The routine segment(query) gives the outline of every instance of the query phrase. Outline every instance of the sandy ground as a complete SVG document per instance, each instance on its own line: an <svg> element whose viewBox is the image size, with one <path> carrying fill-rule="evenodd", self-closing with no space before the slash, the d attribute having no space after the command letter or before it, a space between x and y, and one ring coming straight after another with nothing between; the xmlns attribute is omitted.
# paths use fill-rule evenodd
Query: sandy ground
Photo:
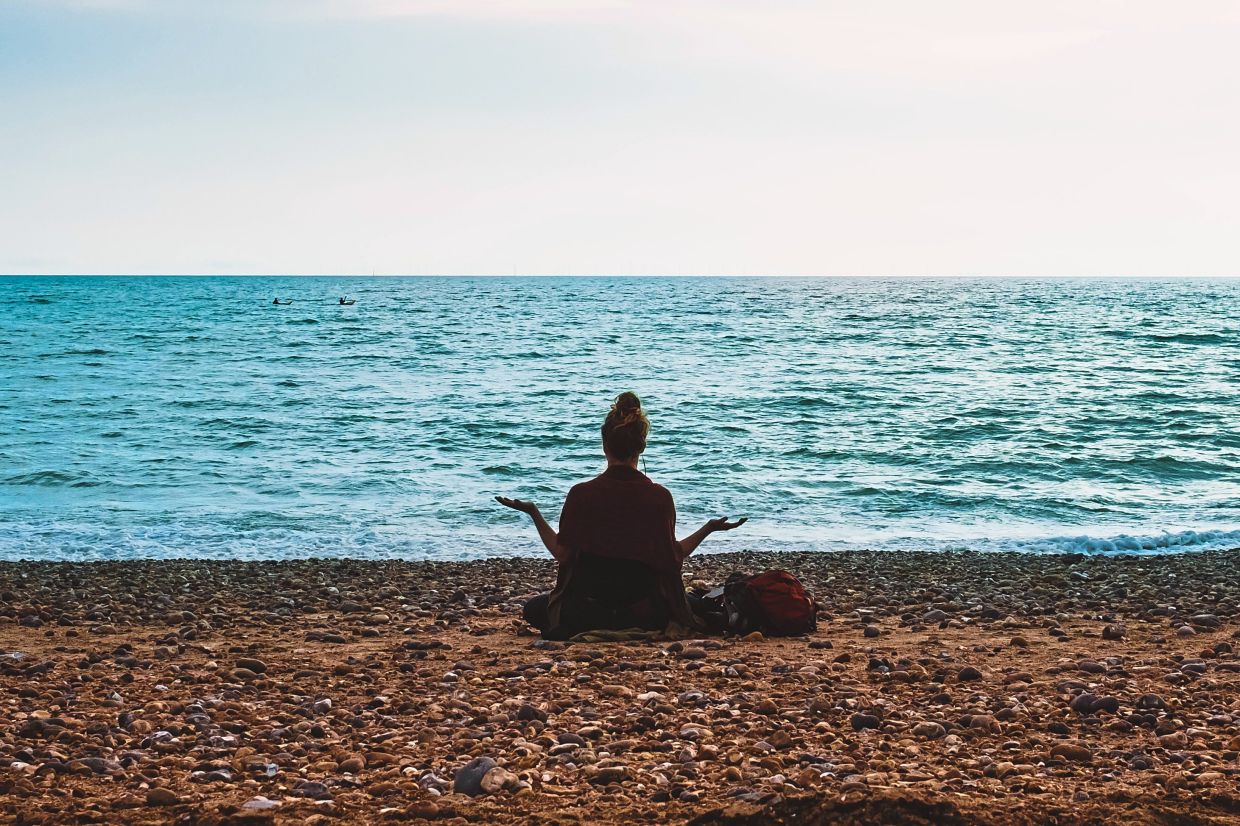
<svg viewBox="0 0 1240 826"><path fill-rule="evenodd" d="M521 600L551 582L551 564L527 559L458 563L320 561L270 562L0 563L0 823L295 823L464 822L871 823L1240 824L1240 551L1139 559L878 553L705 556L691 560L687 580L720 581L730 571L785 567L802 577L824 606L817 633L807 637L565 645L540 641L516 620Z"/></svg>

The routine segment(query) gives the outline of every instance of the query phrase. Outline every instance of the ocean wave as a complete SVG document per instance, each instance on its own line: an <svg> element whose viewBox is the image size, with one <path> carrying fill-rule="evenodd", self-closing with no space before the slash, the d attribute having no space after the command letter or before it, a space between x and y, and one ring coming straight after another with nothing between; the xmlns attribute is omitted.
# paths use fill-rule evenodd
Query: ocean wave
<svg viewBox="0 0 1240 826"><path fill-rule="evenodd" d="M53 487L58 486L92 486L97 483L82 475L60 470L45 470L13 475L3 479L3 483L8 485L23 486Z"/></svg>
<svg viewBox="0 0 1240 826"><path fill-rule="evenodd" d="M1152 333L1141 336L1147 340L1162 343L1178 343L1204 345L1229 343L1230 338L1221 334L1211 333L1179 332L1181 333Z"/></svg>
<svg viewBox="0 0 1240 826"><path fill-rule="evenodd" d="M444 525L421 531L392 531L365 524L344 524L337 520L323 522L301 515L263 512L237 515L227 520L207 524L176 522L154 525L121 527L95 524L0 522L0 560L41 560L166 559L179 558L264 560L330 558L462 560L512 556L544 556L545 551L520 520L510 519L499 525L486 523L497 509L478 506L474 527L466 529ZM849 537L826 531L818 538L799 536L753 543L738 535L706 546L698 553L716 553L741 550L838 552L852 550L1001 553L1006 552L1050 555L1079 554L1101 556L1178 554L1240 549L1240 528L1143 534L1122 533L1108 536L1064 535L938 539L929 536Z"/></svg>
<svg viewBox="0 0 1240 826"><path fill-rule="evenodd" d="M1240 530L1189 530L1179 532L1148 535L1119 534L1112 536L1057 536L1016 539L980 540L971 544L976 549L1012 551L1026 553L1051 554L1079 553L1090 555L1152 554L1240 548Z"/></svg>

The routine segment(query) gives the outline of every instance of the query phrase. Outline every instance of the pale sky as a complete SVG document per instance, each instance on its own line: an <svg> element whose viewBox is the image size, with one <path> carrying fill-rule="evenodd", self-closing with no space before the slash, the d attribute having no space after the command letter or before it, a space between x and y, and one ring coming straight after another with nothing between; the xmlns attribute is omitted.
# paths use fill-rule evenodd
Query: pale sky
<svg viewBox="0 0 1240 826"><path fill-rule="evenodd" d="M493 273L868 275L1240 275L1240 3L1125 2L1121 0L858 0L854 3L764 0L0 0L0 273Z"/></svg>

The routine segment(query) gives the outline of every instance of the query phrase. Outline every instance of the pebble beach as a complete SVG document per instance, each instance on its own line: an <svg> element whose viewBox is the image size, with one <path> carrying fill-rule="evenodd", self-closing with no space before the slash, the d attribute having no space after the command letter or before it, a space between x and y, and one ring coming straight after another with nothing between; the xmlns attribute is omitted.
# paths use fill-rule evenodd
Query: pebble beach
<svg viewBox="0 0 1240 826"><path fill-rule="evenodd" d="M229 561L13 562L0 564L0 823L553 823L628 822L719 824L794 823L1236 823L1240 809L1240 550L1157 556L1112 556L873 552L706 555L686 563L686 584L720 582L730 571L786 568L802 578L822 606L817 632L800 638L709 638L627 643L543 642L519 621L521 601L551 584L551 561L503 559L451 563L353 560Z"/></svg>

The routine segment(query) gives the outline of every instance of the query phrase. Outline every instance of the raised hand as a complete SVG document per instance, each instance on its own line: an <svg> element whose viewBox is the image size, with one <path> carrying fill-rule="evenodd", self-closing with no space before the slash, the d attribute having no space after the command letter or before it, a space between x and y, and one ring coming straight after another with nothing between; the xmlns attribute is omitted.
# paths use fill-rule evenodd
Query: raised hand
<svg viewBox="0 0 1240 826"><path fill-rule="evenodd" d="M499 503L507 507L514 509L532 516L539 512L538 507L531 501L515 499L499 496L494 496L495 500Z"/></svg>
<svg viewBox="0 0 1240 826"><path fill-rule="evenodd" d="M707 527L710 532L723 531L728 531L736 528L742 525L747 521L747 517L743 517L733 522L729 522L727 517L718 517L707 522Z"/></svg>

